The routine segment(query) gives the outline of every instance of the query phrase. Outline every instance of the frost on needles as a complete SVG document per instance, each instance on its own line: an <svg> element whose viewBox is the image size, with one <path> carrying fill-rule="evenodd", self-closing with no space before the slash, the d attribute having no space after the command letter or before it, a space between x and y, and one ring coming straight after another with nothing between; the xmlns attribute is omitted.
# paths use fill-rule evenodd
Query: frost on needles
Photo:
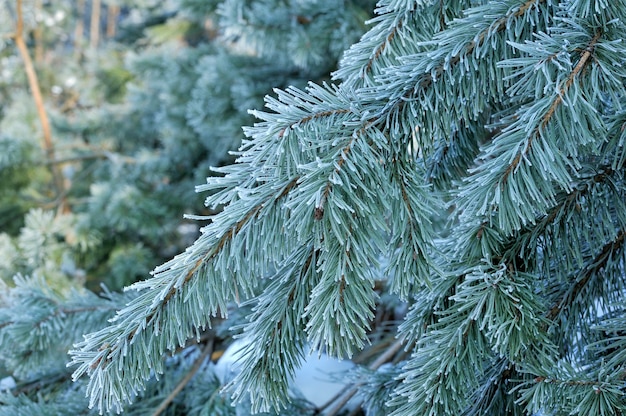
<svg viewBox="0 0 626 416"><path fill-rule="evenodd" d="M247 341L239 373L225 386L235 403L255 411L279 413L290 406L290 379L311 351L349 359L378 342L372 325L379 310L403 304L409 308L400 324L391 326L406 352L393 355L383 367L356 369L353 385L367 414L416 415L550 414L611 415L626 412L624 369L626 361L625 247L626 219L625 147L626 5L623 1L581 0L432 1L380 0L368 32L345 52L331 82L279 89L266 98L266 111L252 111L258 123L245 129L246 138L232 164L221 168L196 190L207 193L206 206L218 213L208 216L200 237L184 252L154 270L152 277L127 288L138 293L104 328L90 333L70 351L75 381L90 377L86 389L91 405L102 412L120 411L145 389L152 377L166 372L165 354L174 353L219 320L229 322ZM232 303L240 304L248 316L233 315Z"/></svg>
<svg viewBox="0 0 626 416"><path fill-rule="evenodd" d="M381 2L371 30L346 53L333 84L278 90L267 101L267 112L254 111L260 122L245 131L248 139L237 153L237 161L197 190L209 192L207 207L224 207L203 230L202 236L185 252L155 270L153 278L133 286L141 295L119 313L110 326L88 335L72 353L76 378L88 372L92 405L116 409L143 385L153 372L163 372L163 353L172 351L209 324L211 316L225 317L230 301L250 303L253 311L240 331L252 341L243 358L242 371L230 384L235 401L249 397L253 411L281 410L288 399L289 379L309 349L347 358L368 345L368 331L381 295L375 283L412 305L398 332L411 354L401 363L381 406L392 415L563 412L579 414L614 414L624 408L621 343L623 303L625 214L623 124L624 4L596 2L504 1L447 6L444 2Z"/></svg>

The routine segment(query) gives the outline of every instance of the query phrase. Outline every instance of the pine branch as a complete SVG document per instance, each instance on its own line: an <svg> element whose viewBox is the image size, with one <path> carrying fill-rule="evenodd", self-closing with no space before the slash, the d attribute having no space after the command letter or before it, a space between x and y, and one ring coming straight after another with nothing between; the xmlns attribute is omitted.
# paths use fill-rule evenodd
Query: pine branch
<svg viewBox="0 0 626 416"><path fill-rule="evenodd" d="M438 249L432 242L436 234L430 219L438 216L441 208L441 202L432 196L432 187L417 183L413 178L424 174L417 166L417 162L404 162L397 159L391 162L389 187L394 195L392 210L394 214L390 220L392 232L387 254L389 261L385 273L388 279L388 290L392 293L398 294L401 300L408 300L414 290L414 286L423 285L431 287L433 279L442 275L442 271L437 261Z"/></svg>
<svg viewBox="0 0 626 416"><path fill-rule="evenodd" d="M181 287L172 286L163 299L160 308L164 307L175 294L186 284L197 275L198 270L204 265L212 261L224 248L241 230L247 223L256 218L259 213L271 200L266 200L258 204L248 211L246 215L232 226L229 231L225 232L215 245L211 246L209 250L195 262L191 268L186 272ZM276 200L281 199L287 195L293 188L297 186L298 180L298 176L289 182L276 197ZM164 268L160 268L153 274L156 276L167 272L171 269ZM156 311L146 316L145 321L150 322ZM135 332L134 331L130 335L131 340Z"/></svg>
<svg viewBox="0 0 626 416"><path fill-rule="evenodd" d="M174 350L177 343L182 345L198 328L208 324L208 314L215 315L218 309L224 314L227 297L238 296L233 282L210 294L207 300L194 295L191 303L185 294L192 293L189 286L196 286L203 270L210 266L211 262L228 254L223 252L239 234L260 212L286 196L299 183L296 177L274 193L266 196L264 200L252 206L211 245L205 241L213 236L205 233L195 245L200 247L176 257L156 270L151 280L133 285L136 289L149 288L119 312L112 325L88 336L82 343L76 344L77 350L69 351L73 359L72 364L79 364L73 375L74 381L87 372L91 376L87 389L91 397L90 406L97 404L102 410L121 409L121 401L129 401L151 376L153 372L160 373L164 372L161 356L166 350ZM167 319L172 308L184 308L188 316L193 316L193 320L182 326ZM141 358L147 366L126 362ZM212 282L224 284L222 275L213 278ZM124 365L132 367L133 371L121 371ZM248 286L254 283L246 276Z"/></svg>
<svg viewBox="0 0 626 416"><path fill-rule="evenodd" d="M563 192L559 196L556 203L543 215L536 218L533 223L523 228L518 232L503 240L498 248L492 251L494 262L504 261L508 264L516 264L520 252L528 250L534 242L546 237L550 230L564 226L567 218L580 208L579 204L586 200L592 201L588 196L592 188L599 184L610 182L617 172L608 165L596 167L597 172L590 176L581 175L578 181L572 184L573 191L567 193ZM489 236L499 232L496 226L485 221L478 225L474 230L470 231L470 235L475 235L475 240L481 240L484 234ZM478 257L468 254L475 250L471 243L463 247L464 252L458 255L464 257Z"/></svg>
<svg viewBox="0 0 626 416"><path fill-rule="evenodd" d="M593 141L593 133L588 127L592 125L604 126L597 112L591 109L594 105L587 100L587 94L580 94L577 89L570 88L591 62L592 50L600 38L600 32L585 39L585 51L569 70L569 53L563 54L564 63L556 66L557 81L551 81L552 75L546 78L528 70L530 65L545 65L544 57L560 47L557 36L553 38L544 33L536 35L550 45L548 49L530 48L531 42L523 44L511 43L522 52L530 52L530 56L502 61L498 66L522 68L510 77L520 78L511 89L510 94L527 95L542 87L553 94L539 96L532 104L518 106L512 115L501 120L506 126L484 149L477 162L478 166L471 171L471 177L459 194L457 204L464 207L469 216L461 215L462 221L475 224L477 217L469 213L479 213L483 223L493 223L500 231L500 238L513 234L529 223L533 223L538 215L545 214L556 202L555 198L560 190L567 192L572 190L572 172L580 169L579 152ZM562 120L572 112L576 112L580 118L575 120L576 125L581 127L570 134L564 131ZM483 252L483 256L490 257L495 253ZM556 35L565 28L554 29ZM491 247L481 242L487 249ZM563 82L558 81L563 76Z"/></svg>
<svg viewBox="0 0 626 416"><path fill-rule="evenodd" d="M574 369L566 367L566 371L560 370L556 376L538 376L515 388L514 391L518 391L520 396L517 402L521 405L526 404L525 412L532 413L548 411L573 414L616 415L623 415L624 407L621 388L622 382L609 377L598 380L581 378Z"/></svg>
<svg viewBox="0 0 626 416"><path fill-rule="evenodd" d="M277 98L266 98L268 112L250 112L261 120L245 131L248 139L236 154L238 163L215 170L225 175L211 178L197 190L214 191L205 204L215 213L195 244L153 272L153 278L132 287L144 291L102 330L88 335L72 354L76 377L88 373L90 403L104 411L119 410L146 386L146 379L164 371L162 356L213 324L211 316L226 315L233 300L252 308L246 323L234 322L246 340L241 370L232 383L236 406L249 406L252 411L280 411L288 407L290 379L308 347L334 356L349 356L375 338L369 336L375 310L409 300L412 304L397 338L415 344L407 361L388 370L368 372L324 410L334 415L359 388L381 399L379 408L365 400L369 412L398 415L558 413L593 414L589 409L615 409L623 402L621 388L613 383L621 358L605 351L614 360L595 370L596 360L586 348L608 339L622 324L607 325L603 311L619 316L617 302L623 291L625 225L623 176L613 153L623 153L623 47L625 12L614 5L593 8L588 1L554 2L543 0L426 1L382 0L372 29L345 55L342 68L333 75L342 84L275 90ZM303 10L270 10L268 2L237 9L234 2L221 3L242 37L249 37L254 28L266 31L252 40L258 54L272 54L271 46L283 45L280 16L304 32L326 17ZM607 375L607 384L593 384L591 374ZM611 406L594 407L594 391ZM198 106L196 117L204 117L205 106ZM159 407L158 412L172 402L172 395ZM583 370L567 372L567 365Z"/></svg>
<svg viewBox="0 0 626 416"><path fill-rule="evenodd" d="M365 134L371 123L368 123L355 132L354 132L350 140L340 153L334 163L335 168L333 172L326 183L319 202L314 209L314 218L317 220L322 220L324 213L324 207L334 184L330 178L339 174L350 153L357 138Z"/></svg>
<svg viewBox="0 0 626 416"><path fill-rule="evenodd" d="M384 53L385 49L389 46L396 36L398 32L402 27L404 18L400 18L390 29L388 35L384 39L384 41L379 44L372 53L365 66L362 70L360 76L364 80L367 74L371 71L375 61Z"/></svg>
<svg viewBox="0 0 626 416"><path fill-rule="evenodd" d="M497 18L490 24L475 35L473 39L460 48L460 52L440 61L430 72L421 75L419 79L415 81L415 87L407 90L404 96L389 103L385 112L390 112L394 108L403 106L415 95L421 93L433 85L436 80L473 54L476 49L480 48L493 36L501 32L507 27L507 23L510 19L522 17L525 13L547 0L526 0L517 8L512 8L508 14Z"/></svg>
<svg viewBox="0 0 626 416"><path fill-rule="evenodd" d="M593 187L603 183L612 181L612 177L617 173L609 166L602 166L597 168L597 173L584 177L576 185L573 192L563 195L559 203L553 207L531 227L527 227L515 235L510 237L509 241L504 243L502 250L504 254L502 258L495 258L494 261L500 261L513 262L517 261L514 257L519 255L520 251L528 252L528 247L533 241L548 238L551 229L564 226L566 221L570 220L573 213L581 210L579 203L583 201L592 201L594 197L589 195ZM575 301L590 283L591 277L597 274L616 251L623 249L624 231L619 231L617 236L603 247L599 254L589 260L576 277L571 277L566 280L577 283L568 286L568 290L563 295L561 300L547 312L546 317L551 324L557 321L559 315ZM514 370L515 364L509 363L497 377L500 380L505 381L510 379L510 372ZM580 217L580 221L586 223L588 219ZM535 381L539 380L543 381L544 377L538 376ZM485 402L486 397L481 397L481 402ZM578 383L570 382L571 386ZM485 231L481 226L480 232ZM551 272L545 271L546 276ZM513 266L516 270L520 266ZM546 251L545 256L550 256ZM492 389L493 394L497 389Z"/></svg>
<svg viewBox="0 0 626 416"><path fill-rule="evenodd" d="M236 403L249 397L253 411L268 411L273 407L278 412L286 406L290 380L296 368L300 363L304 354L306 335L304 331L305 302L311 290L318 282L318 274L314 268L320 251L311 246L302 246L293 252L271 278L272 282L264 292L253 309L253 313L247 317L248 322L243 328L243 334L249 342L241 359L241 371L229 385L235 387L233 396ZM278 298L286 301L277 302Z"/></svg>
<svg viewBox="0 0 626 416"><path fill-rule="evenodd" d="M326 118L342 114L347 114L351 113L351 109L346 109L340 108L342 109L336 109L318 112L306 116L301 119L291 123L288 128L293 128L300 125L323 118ZM283 128L282 132L283 134L285 130Z"/></svg>
<svg viewBox="0 0 626 416"><path fill-rule="evenodd" d="M589 42L582 55L555 97L552 103L541 119L540 123L528 138L524 148L520 150L505 171L500 181L502 186L505 185L509 177L517 168L526 155L531 151L533 141L541 136L542 132L548 124L553 118L557 109L563 102L563 98L576 79L583 71L593 54L595 46L601 37L602 33L598 31Z"/></svg>

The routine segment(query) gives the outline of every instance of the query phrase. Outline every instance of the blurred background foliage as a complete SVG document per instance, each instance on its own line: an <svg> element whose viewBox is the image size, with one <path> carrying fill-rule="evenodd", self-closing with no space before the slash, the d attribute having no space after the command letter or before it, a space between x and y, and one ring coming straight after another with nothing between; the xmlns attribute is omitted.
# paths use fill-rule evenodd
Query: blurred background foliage
<svg viewBox="0 0 626 416"><path fill-rule="evenodd" d="M1 2L0 21L7 22L0 31L0 278L11 286L14 275L38 276L60 290L83 286L99 292L101 284L114 291L148 275L151 269L181 251L193 241L199 232L199 223L183 219L183 214L204 214L203 196L195 193L195 186L204 182L210 167L228 163L243 138L242 127L255 122L248 110L263 107L263 98L275 88L302 87L309 81L322 82L336 66L342 52L361 36L375 1L169 0L25 0L22 4L24 29L23 36L34 64L52 130L53 153L42 144L42 128L20 55L12 38L17 26L17 1ZM54 170L60 173L63 184L55 186Z"/></svg>

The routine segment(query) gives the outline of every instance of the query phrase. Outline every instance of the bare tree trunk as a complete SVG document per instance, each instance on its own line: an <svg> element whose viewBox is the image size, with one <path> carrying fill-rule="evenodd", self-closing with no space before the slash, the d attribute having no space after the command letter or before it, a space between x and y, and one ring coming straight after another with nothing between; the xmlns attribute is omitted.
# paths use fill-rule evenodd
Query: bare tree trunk
<svg viewBox="0 0 626 416"><path fill-rule="evenodd" d="M100 29L101 4L101 0L92 0L91 7L90 35L90 45L92 49L96 49L99 43Z"/></svg>
<svg viewBox="0 0 626 416"><path fill-rule="evenodd" d="M41 24L38 23L33 31L33 35L35 47L34 52L34 60L36 64L40 65L43 61L44 54L43 41L43 30ZM36 16L41 15L42 7L42 0L36 0L34 6Z"/></svg>
<svg viewBox="0 0 626 416"><path fill-rule="evenodd" d="M106 34L107 38L113 38L116 34L117 22L120 12L120 5L109 5L107 12L107 21Z"/></svg>
<svg viewBox="0 0 626 416"><path fill-rule="evenodd" d="M75 53L78 54L82 49L83 40L84 36L84 28L85 6L85 0L77 0L76 7L77 12L77 16L76 25L74 33L74 45Z"/></svg>
<svg viewBox="0 0 626 416"><path fill-rule="evenodd" d="M17 18L14 40L23 61L29 85L40 121L42 129L43 139L42 145L48 161L54 161L55 155L50 125L45 109L37 75L26 44L24 38L23 29L22 0L16 0ZM53 181L57 194L59 210L64 211L66 203L64 188L63 178L57 165L50 165Z"/></svg>

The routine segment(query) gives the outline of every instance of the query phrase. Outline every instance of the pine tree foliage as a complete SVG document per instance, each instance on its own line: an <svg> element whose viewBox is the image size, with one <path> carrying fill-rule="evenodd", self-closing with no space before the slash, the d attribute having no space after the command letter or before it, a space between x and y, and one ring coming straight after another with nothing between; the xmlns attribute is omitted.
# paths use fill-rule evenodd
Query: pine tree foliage
<svg viewBox="0 0 626 416"><path fill-rule="evenodd" d="M15 279L15 288L9 290L3 283L2 334L4 345L22 346L24 350L17 348L3 350L3 363L14 368L13 373L19 376L37 375L36 372L55 372L64 367L66 350L71 346L74 331L80 332L102 325L120 303L119 295L114 295L112 299L98 298L89 292L82 294L62 294L45 284L42 278L27 278L19 276ZM20 341L26 337L28 342Z"/></svg>
<svg viewBox="0 0 626 416"><path fill-rule="evenodd" d="M0 313L0 343L12 346L2 350L1 358L3 365L17 383L9 392L0 392L0 415L34 415L98 414L97 409L88 409L85 397L86 380L72 382L71 376L72 370L66 366L67 351L80 335L104 326L119 308L133 300L135 293L121 294L105 291L98 296L88 291L78 289L61 291L52 287L44 278L16 276L13 287L9 288L3 283ZM190 345L175 356L165 360L164 364L168 377L150 380L142 394L133 397L133 406L125 409L125 414L137 416L154 413L188 375L194 365L198 373L174 399L163 414L220 415L248 414L231 406L229 398L220 393L221 381L218 377L214 365L202 352L197 345ZM309 403L291 404L292 414L304 414Z"/></svg>
<svg viewBox="0 0 626 416"><path fill-rule="evenodd" d="M224 206L189 249L155 270L153 278L130 287L140 292L136 301L120 311L110 327L88 335L72 353L76 377L88 373L91 404L114 410L150 377L149 370L163 371L161 357L210 324L209 316L226 316L229 303L245 301L255 306L241 330L252 340L244 355L241 373L231 382L236 403L248 395L254 412L285 406L290 378L309 348L348 358L366 346L377 300L376 281L383 280L390 292L413 304L399 332L413 352L385 384L385 402L392 415L484 414L489 413L620 414L625 408L622 376L621 323L624 272L623 81L624 5L616 2L526 0L461 3L387 1L379 3L373 29L346 53L333 84L276 90L276 98L267 98L267 112L252 112L261 121L245 131L249 139L240 148L237 161L197 190L211 192L205 204L210 207Z"/></svg>
<svg viewBox="0 0 626 416"><path fill-rule="evenodd" d="M434 1L380 0L369 31L346 51L331 81L279 88L266 98L266 110L251 110L258 122L244 129L246 137L231 164L220 168L195 190L205 193L209 214L189 217L206 222L198 239L179 255L155 269L151 278L128 287L129 300L106 325L88 332L70 351L74 380L85 387L91 407L101 412L120 411L152 390L155 377L172 370L166 355L188 350L190 340L202 341L213 326L226 324L248 344L243 351L241 370L225 387L240 410L294 414L290 380L311 351L354 360L378 339L377 314L401 302L408 306L403 322L393 327L407 354L395 354L384 367L357 370L355 385L367 414L414 415L550 414L611 415L626 412L624 381L624 308L626 193L624 178L626 111L624 107L626 3L601 0L534 0ZM278 48L302 48L318 19L334 21L337 13L308 13L305 3L262 1L253 4L224 1L219 9L234 34L270 61ZM299 29L293 39L280 35L285 27L271 23L281 16ZM304 60L295 52L289 55L296 67L315 62L315 54ZM257 24L271 27L256 39L247 34ZM207 369L207 386L203 394L218 389ZM334 10L327 1L320 10ZM247 313L233 311L236 303Z"/></svg>

